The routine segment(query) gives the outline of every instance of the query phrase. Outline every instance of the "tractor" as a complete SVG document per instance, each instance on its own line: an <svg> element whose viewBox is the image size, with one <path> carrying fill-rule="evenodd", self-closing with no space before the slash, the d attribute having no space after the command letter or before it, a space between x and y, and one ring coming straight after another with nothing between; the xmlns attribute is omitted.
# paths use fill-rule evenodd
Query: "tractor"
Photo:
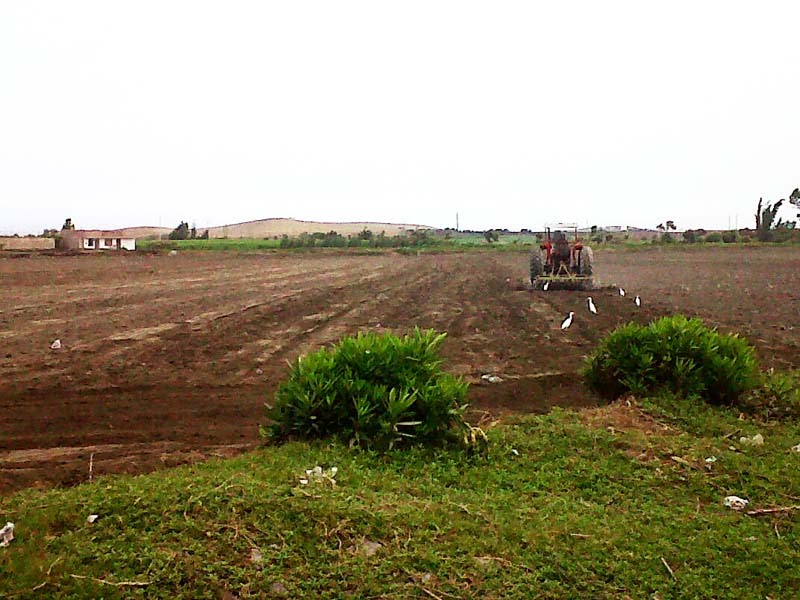
<svg viewBox="0 0 800 600"><path fill-rule="evenodd" d="M594 288L593 273L593 253L590 247L583 245L579 237L577 223L559 223L545 226L544 239L538 249L534 249L530 258L530 279L532 288L540 290L558 289L575 290L590 290Z"/></svg>

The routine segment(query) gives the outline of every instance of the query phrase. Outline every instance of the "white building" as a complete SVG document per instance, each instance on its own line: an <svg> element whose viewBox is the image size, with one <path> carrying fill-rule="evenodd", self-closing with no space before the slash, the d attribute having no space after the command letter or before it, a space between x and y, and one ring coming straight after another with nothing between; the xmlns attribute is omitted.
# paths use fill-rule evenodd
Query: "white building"
<svg viewBox="0 0 800 600"><path fill-rule="evenodd" d="M124 232L117 230L104 231L100 230L63 230L60 232L63 247L69 249L92 250L136 250L136 245L135 238L125 236Z"/></svg>

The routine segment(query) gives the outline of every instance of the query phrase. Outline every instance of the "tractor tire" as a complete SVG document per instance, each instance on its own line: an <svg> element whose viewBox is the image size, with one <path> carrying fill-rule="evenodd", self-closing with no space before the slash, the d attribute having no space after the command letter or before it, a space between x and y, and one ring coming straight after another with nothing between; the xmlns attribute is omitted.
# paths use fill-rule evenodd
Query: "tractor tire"
<svg viewBox="0 0 800 600"><path fill-rule="evenodd" d="M581 255L580 259L581 263L581 269L580 275L590 277L593 275L593 252L590 247L586 246L581 251Z"/></svg>
<svg viewBox="0 0 800 600"><path fill-rule="evenodd" d="M540 277L543 273L543 261L542 257L541 252L537 250L533 250L531 254L530 261L530 276L531 284L533 285L538 277Z"/></svg>

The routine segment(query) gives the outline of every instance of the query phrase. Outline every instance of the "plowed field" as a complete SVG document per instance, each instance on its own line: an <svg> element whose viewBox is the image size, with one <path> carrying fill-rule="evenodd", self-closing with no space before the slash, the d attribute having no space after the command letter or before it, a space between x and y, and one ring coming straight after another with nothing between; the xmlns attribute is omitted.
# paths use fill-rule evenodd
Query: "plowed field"
<svg viewBox="0 0 800 600"><path fill-rule="evenodd" d="M254 446L264 404L287 371L286 360L363 329L403 332L417 325L449 333L444 349L448 369L472 381L471 402L476 412L545 411L554 405L587 406L597 402L575 376L584 355L614 326L632 320L643 322L675 312L699 316L724 330L741 332L754 343L766 365L797 367L800 356L800 252L792 248L714 248L705 249L596 252L597 274L602 283L625 286L629 294L623 298L612 287L592 292L600 314L593 316L586 310L586 292L522 292L528 257L522 253L492 252L411 256L400 255L187 253L176 256L137 254L130 255L0 258L0 493L34 484L72 483L88 479L90 460L93 477L113 472L141 472L215 455L228 456ZM558 324L569 310L577 311L574 326L562 333ZM503 381L491 385L481 380L483 374L497 374ZM637 310L631 298L639 293L644 303ZM56 337L64 344L60 350L49 349Z"/></svg>

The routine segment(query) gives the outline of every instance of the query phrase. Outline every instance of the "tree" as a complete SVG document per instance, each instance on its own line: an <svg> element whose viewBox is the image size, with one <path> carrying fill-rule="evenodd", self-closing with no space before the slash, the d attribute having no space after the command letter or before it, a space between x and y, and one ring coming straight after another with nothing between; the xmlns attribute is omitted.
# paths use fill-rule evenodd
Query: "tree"
<svg viewBox="0 0 800 600"><path fill-rule="evenodd" d="M497 232L493 230L488 230L484 232L484 237L489 244L493 243L494 242L499 241L499 236Z"/></svg>
<svg viewBox="0 0 800 600"><path fill-rule="evenodd" d="M797 207L800 211L800 188L795 188L791 194L789 198L789 203ZM800 218L800 212L798 212L797 217Z"/></svg>
<svg viewBox="0 0 800 600"><path fill-rule="evenodd" d="M171 240L184 240L189 239L190 233L190 229L188 223L181 221L179 225L169 234L168 238Z"/></svg>
<svg viewBox="0 0 800 600"><path fill-rule="evenodd" d="M756 221L757 236L760 241L770 241L773 237L772 230L780 228L783 224L782 219L775 220L778 211L785 200L781 199L774 204L768 203L762 208L764 198L760 198L757 206Z"/></svg>
<svg viewBox="0 0 800 600"><path fill-rule="evenodd" d="M670 220L669 219L666 223L666 230L671 230L675 231L677 229L674 223L674 221Z"/></svg>
<svg viewBox="0 0 800 600"><path fill-rule="evenodd" d="M67 218L62 226L62 230L74 230L75 228L71 218Z"/></svg>

